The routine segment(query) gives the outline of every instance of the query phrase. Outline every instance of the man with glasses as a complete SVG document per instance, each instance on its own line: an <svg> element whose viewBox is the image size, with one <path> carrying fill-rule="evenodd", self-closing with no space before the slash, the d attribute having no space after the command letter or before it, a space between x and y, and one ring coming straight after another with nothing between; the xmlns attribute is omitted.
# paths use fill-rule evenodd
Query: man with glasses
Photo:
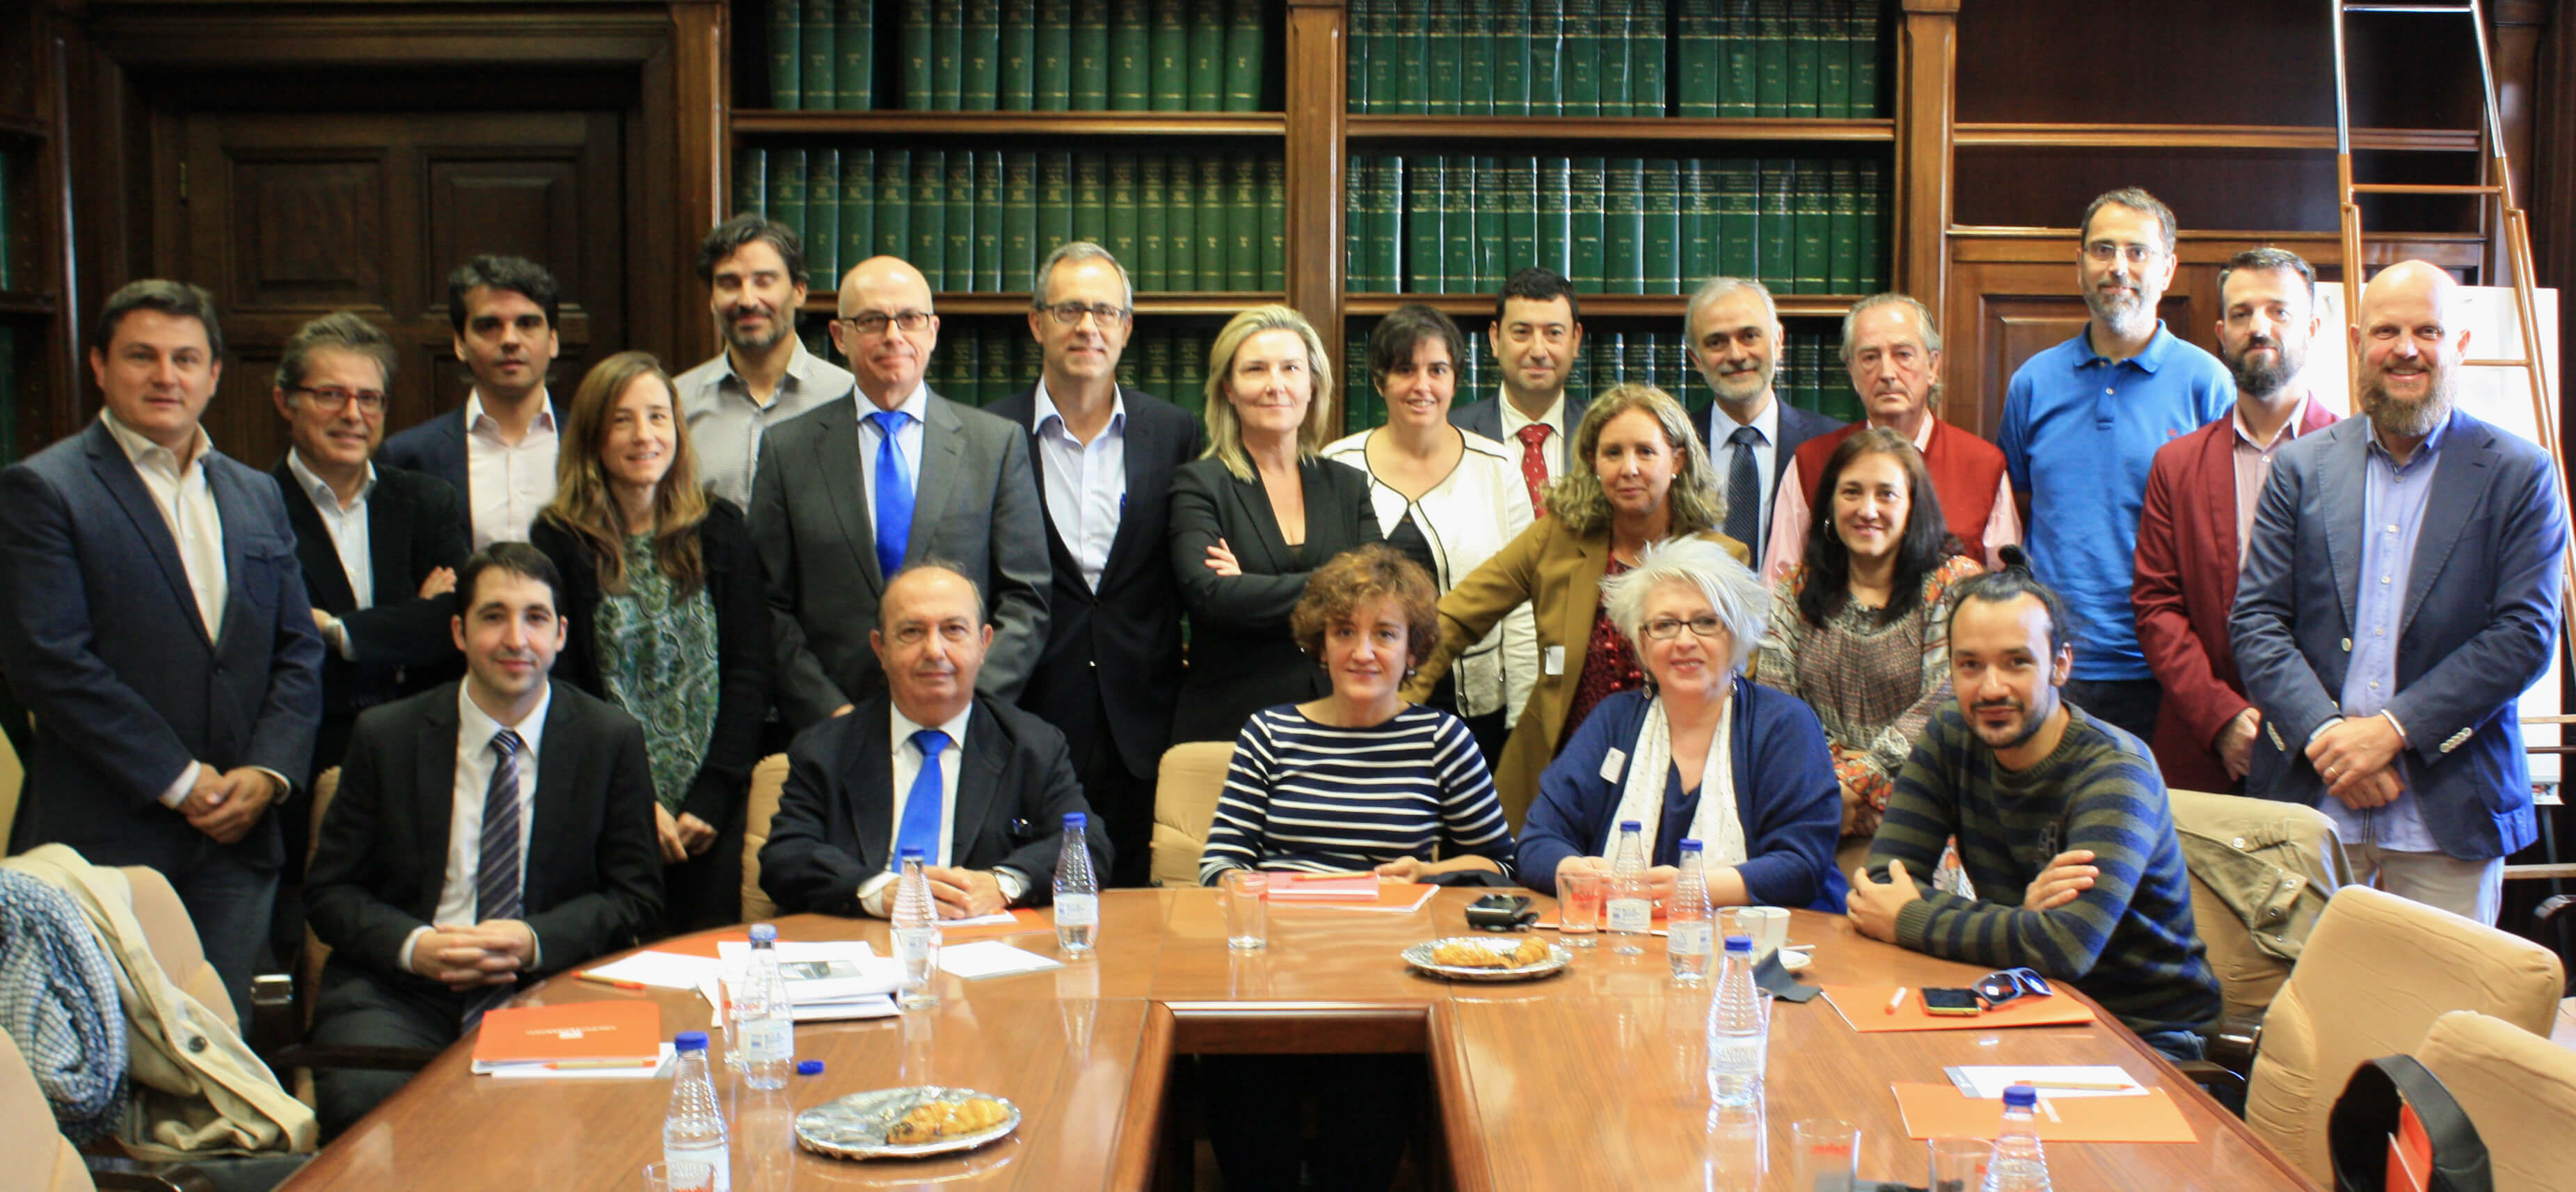
<svg viewBox="0 0 2576 1192"><path fill-rule="evenodd" d="M2168 331L2156 311L2175 273L2176 222L2169 208L2141 188L2124 188L2100 194L2086 210L2077 259L2080 288L2091 316L2083 332L2026 360L2009 383L1999 440L2026 531L2034 575L2060 592L2091 634L2067 686L2066 697L2104 721L2142 739L2153 734L2162 694L2139 643L2131 602L2136 542L2152 458L2165 443L2227 415L2236 393L2225 364Z"/></svg>
<svg viewBox="0 0 2576 1192"><path fill-rule="evenodd" d="M1046 640L1048 564L1045 529L1025 435L995 416L932 394L924 375L940 329L929 287L921 272L899 258L880 256L853 267L842 280L832 338L853 366L855 400L830 403L773 428L762 438L749 515L777 618L778 706L796 730L848 711L854 701L882 688L887 678L868 642L888 580L909 562L945 558L987 592L995 637L978 681L984 693L1013 700L1024 686Z"/></svg>
<svg viewBox="0 0 2576 1192"><path fill-rule="evenodd" d="M1502 396L1451 407L1452 425L1504 444L1518 459L1534 514L1544 517L1543 489L1564 476L1571 455L1570 438L1580 424L1589 402L1570 397L1566 391L1583 339L1578 296L1566 278L1540 265L1516 271L1503 285L1487 335L1502 384Z"/></svg>
<svg viewBox="0 0 2576 1192"><path fill-rule="evenodd" d="M1202 453L1205 438L1198 419L1175 405L1117 383L1115 369L1134 326L1132 281L1110 252L1086 240L1058 246L1040 265L1028 328L1043 352L1043 372L1036 385L986 409L1025 430L1039 478L1052 574L1047 641L1019 703L1064 733L1089 802L1102 815L1094 833L1108 838L1122 868L1109 876L1113 886L1147 885L1155 778L1169 739L1182 667L1178 589L1164 550L1168 491L1174 471Z"/></svg>
<svg viewBox="0 0 2576 1192"><path fill-rule="evenodd" d="M806 350L796 331L797 315L807 297L804 254L797 234L787 225L745 213L716 226L701 243L696 263L725 343L722 353L673 379L698 464L698 475L714 494L747 508L761 441L767 429L849 393L852 375Z"/></svg>

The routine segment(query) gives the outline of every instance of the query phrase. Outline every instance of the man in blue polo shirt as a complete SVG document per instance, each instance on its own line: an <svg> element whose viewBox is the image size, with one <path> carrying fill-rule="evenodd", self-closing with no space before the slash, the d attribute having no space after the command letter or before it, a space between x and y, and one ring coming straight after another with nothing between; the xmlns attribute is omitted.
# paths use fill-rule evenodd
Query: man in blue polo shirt
<svg viewBox="0 0 2576 1192"><path fill-rule="evenodd" d="M2062 594L2082 630L2066 697L2095 717L2143 738L2151 737L2162 693L2137 641L2131 598L2135 544L2152 457L2164 443L2227 414L2236 396L2228 370L2215 357L2169 332L2155 312L2175 272L2176 221L2169 208L2141 188L2121 188L2096 197L2086 211L2078 257L2080 287L2091 316L2084 333L2027 359L2009 383L1999 441L2023 516L2034 575Z"/></svg>

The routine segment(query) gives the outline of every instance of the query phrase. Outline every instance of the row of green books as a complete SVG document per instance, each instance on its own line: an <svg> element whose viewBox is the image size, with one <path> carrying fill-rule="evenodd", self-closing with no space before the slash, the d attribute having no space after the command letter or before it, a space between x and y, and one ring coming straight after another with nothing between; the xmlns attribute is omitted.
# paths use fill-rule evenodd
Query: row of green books
<svg viewBox="0 0 2576 1192"><path fill-rule="evenodd" d="M797 230L806 249L810 289L833 291L842 272L873 255L900 255L921 270L936 292L1028 292L1035 265L1057 245L1077 239L1102 244L1127 267L1140 292L1278 292L1284 290L1286 184L1284 161L1279 155L1098 152L996 149L781 148L742 149L736 161L733 211L758 211Z"/></svg>
<svg viewBox="0 0 2576 1192"><path fill-rule="evenodd" d="M1885 287L1884 164L1876 160L1561 158L1514 156L1419 155L1354 158L1345 188L1346 275L1351 292L1492 293L1512 272L1535 263L1557 270L1584 292L1681 295L1714 275L1759 278L1777 294L1866 294Z"/></svg>
<svg viewBox="0 0 2576 1192"><path fill-rule="evenodd" d="M942 321L940 338L926 373L932 389L946 399L978 407L991 405L1036 384L1042 368L1042 352L1022 318L969 316ZM1149 316L1135 327L1117 368L1120 382L1195 412L1201 409L1208 354L1219 327L1202 319L1187 323ZM830 347L821 317L808 317L799 327L810 351L846 365Z"/></svg>
<svg viewBox="0 0 2576 1192"><path fill-rule="evenodd" d="M1688 357L1686 333L1588 329L1566 389L1570 398L1581 402L1629 381L1653 385L1682 400L1695 416L1705 413L1714 396ZM1837 356L1838 333L1791 331L1773 383L1776 397L1789 404L1847 422L1859 420L1865 413ZM1384 425L1389 412L1367 369L1367 329L1354 328L1345 346L1343 425L1345 434ZM1500 373L1483 326L1466 327L1467 359L1459 363L1455 402L1463 404L1499 395Z"/></svg>
<svg viewBox="0 0 2576 1192"><path fill-rule="evenodd" d="M1262 100L1270 14L1265 0L896 0L892 21L881 21L872 0L767 0L770 103L779 110L869 110L879 106L877 59L881 27L893 34L893 97L902 110L1254 112Z"/></svg>
<svg viewBox="0 0 2576 1192"><path fill-rule="evenodd" d="M33 391L33 386L24 383L20 346L21 328L14 323L0 320L0 467L16 462L18 442L17 429L20 406L24 396Z"/></svg>
<svg viewBox="0 0 2576 1192"><path fill-rule="evenodd" d="M1885 0L1348 0L1347 108L1361 114L1869 119L1879 112Z"/></svg>

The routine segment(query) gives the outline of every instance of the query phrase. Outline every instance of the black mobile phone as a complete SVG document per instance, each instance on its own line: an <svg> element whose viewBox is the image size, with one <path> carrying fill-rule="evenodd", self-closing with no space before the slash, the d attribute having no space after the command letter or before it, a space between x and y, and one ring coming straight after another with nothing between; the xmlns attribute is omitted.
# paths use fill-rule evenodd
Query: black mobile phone
<svg viewBox="0 0 2576 1192"><path fill-rule="evenodd" d="M1925 1011L1933 1015L1960 1016L1974 1016L1980 1012L1980 1003L1973 990L1965 988L1940 988L1926 987L1921 990Z"/></svg>
<svg viewBox="0 0 2576 1192"><path fill-rule="evenodd" d="M1524 895L1492 894L1477 898L1466 907L1465 916L1467 925L1474 929L1499 932L1515 930L1535 922L1538 914L1531 908L1532 899Z"/></svg>

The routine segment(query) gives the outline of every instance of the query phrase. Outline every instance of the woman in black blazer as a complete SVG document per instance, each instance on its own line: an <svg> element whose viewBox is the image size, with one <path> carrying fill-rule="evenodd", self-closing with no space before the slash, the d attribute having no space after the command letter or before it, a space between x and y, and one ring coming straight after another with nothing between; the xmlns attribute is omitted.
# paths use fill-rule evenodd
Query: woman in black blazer
<svg viewBox="0 0 2576 1192"><path fill-rule="evenodd" d="M741 852L748 785L771 692L772 649L762 570L741 512L702 489L671 381L650 354L626 351L594 366L575 395L558 459L558 495L531 527L531 542L552 560L564 580L556 600L567 634L552 675L627 710L644 726L654 784L656 829L664 863L663 935L739 922Z"/></svg>
<svg viewBox="0 0 2576 1192"><path fill-rule="evenodd" d="M1275 705L1313 700L1330 690L1325 673L1295 643L1288 624L1310 573L1340 552L1381 538L1364 473L1317 456L1325 440L1332 372L1320 336L1302 316L1283 305L1249 309L1226 324L1211 348L1204 411L1210 444L1204 457L1177 470L1170 492L1169 539L1175 572L1191 622L1188 659L1173 731L1173 741L1233 741L1253 712Z"/></svg>

